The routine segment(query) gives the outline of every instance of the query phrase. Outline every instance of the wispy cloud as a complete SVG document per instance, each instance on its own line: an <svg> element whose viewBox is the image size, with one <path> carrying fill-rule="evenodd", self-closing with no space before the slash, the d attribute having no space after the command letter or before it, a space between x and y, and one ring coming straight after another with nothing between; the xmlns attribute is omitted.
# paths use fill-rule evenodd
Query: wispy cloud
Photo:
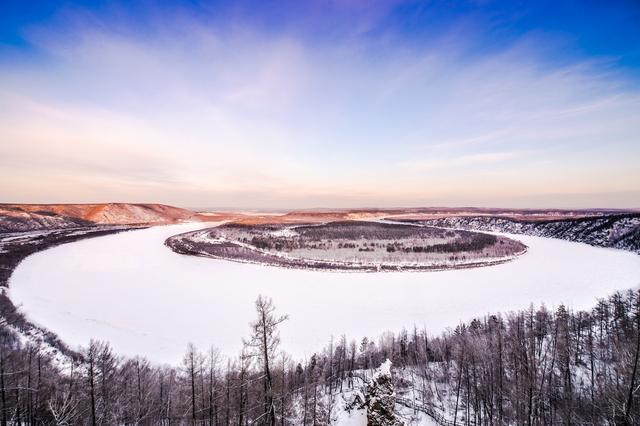
<svg viewBox="0 0 640 426"><path fill-rule="evenodd" d="M485 165L493 165L497 163L509 161L522 156L523 152L493 152L489 153L478 153L449 158L427 159L417 160L402 162L401 166L413 171L435 171L443 169L454 171L460 168L466 168L470 166Z"/></svg>
<svg viewBox="0 0 640 426"><path fill-rule="evenodd" d="M31 36L41 55L38 61L18 60L0 65L0 175L4 200L37 201L51 196L51 189L36 185L42 178L63 184L65 201L96 201L102 194L90 192L97 187L118 187L112 193L133 200L157 193L164 202L201 206L203 197L213 204L256 203L287 205L316 196L325 201L359 199L359 203L371 205L378 199L392 199L399 204L424 204L448 192L456 192L464 205L470 192L494 200L501 179L514 185L503 185L501 197L517 196L519 184L533 194L549 193L554 183L565 182L563 190L583 193L607 183L610 192L626 193L640 187L640 171L631 159L640 158L640 95L628 77L599 62L583 60L557 65L528 38L479 55L468 54L475 44L456 29L444 30L438 42L414 45L397 41L392 33L372 39L366 35L384 17L384 8L362 21L362 29L334 45L299 36L293 31L267 31L249 26L207 26L185 17L146 32L122 31L76 19L66 28L39 28ZM383 40L394 40L391 49ZM453 174L466 176L460 182Z"/></svg>

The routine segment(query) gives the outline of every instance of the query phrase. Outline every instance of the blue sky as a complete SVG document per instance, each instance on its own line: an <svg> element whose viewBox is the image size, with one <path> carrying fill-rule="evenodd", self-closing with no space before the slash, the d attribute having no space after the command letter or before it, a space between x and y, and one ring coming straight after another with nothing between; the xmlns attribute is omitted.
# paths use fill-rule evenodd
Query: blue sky
<svg viewBox="0 0 640 426"><path fill-rule="evenodd" d="M529 207L640 207L640 4L636 2L473 2L351 1L231 2L8 2L0 20L0 202L39 202L155 201L187 206L262 208L461 205Z"/></svg>

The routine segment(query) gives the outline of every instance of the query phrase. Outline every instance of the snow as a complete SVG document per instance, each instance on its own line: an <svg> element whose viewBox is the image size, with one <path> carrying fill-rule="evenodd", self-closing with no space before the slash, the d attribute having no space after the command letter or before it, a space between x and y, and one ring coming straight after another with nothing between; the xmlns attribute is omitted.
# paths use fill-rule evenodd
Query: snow
<svg viewBox="0 0 640 426"><path fill-rule="evenodd" d="M439 426L439 424L425 413L419 411L415 411L407 407L396 404L396 412L403 421L408 425L433 426Z"/></svg>
<svg viewBox="0 0 640 426"><path fill-rule="evenodd" d="M272 297L279 313L289 314L290 319L281 325L282 346L298 360L320 349L331 337L346 334L348 338L376 337L386 330L397 330L415 325L434 333L484 314L526 308L531 304L546 303L550 308L562 302L574 308L590 308L598 297L605 297L614 291L636 287L640 284L640 256L628 252L553 239L509 234L530 247L528 252L511 262L489 267L432 272L362 273L331 273L247 264L175 254L163 244L166 237L211 225L195 223L156 227L89 239L55 247L28 257L18 267L10 280L10 296L27 314L30 319L51 329L72 347L87 344L92 337L109 341L119 353L144 356L156 362L179 363L189 341L204 351L212 344L228 355L237 355L254 315L254 302L259 294Z"/></svg>
<svg viewBox="0 0 640 426"><path fill-rule="evenodd" d="M283 229L275 231L270 232L270 235L274 237L287 237L285 238L295 237L299 235L298 231L297 233L293 228L283 228Z"/></svg>
<svg viewBox="0 0 640 426"><path fill-rule="evenodd" d="M374 376L374 380L379 377L382 376L390 376L391 374L391 370L392 362L388 359L385 360L380 366L378 370L375 374Z"/></svg>
<svg viewBox="0 0 640 426"><path fill-rule="evenodd" d="M42 354L48 355L53 364L60 369L65 369L69 367L73 361L70 357L66 356L57 349L46 342L45 330L37 328L32 328L27 331L26 332L10 324L5 324L2 325L8 330L10 334L15 335L23 348L28 345L31 345L38 348Z"/></svg>
<svg viewBox="0 0 640 426"><path fill-rule="evenodd" d="M367 419L366 410L362 409L355 409L350 411L344 410L339 410L334 418L332 424L336 426L367 426Z"/></svg>
<svg viewBox="0 0 640 426"><path fill-rule="evenodd" d="M332 413L332 425L341 426L363 426L367 425L367 413L366 408L357 409L351 406L357 394L364 401L363 387L367 387L365 383L357 383L354 389L349 389L345 380L343 390L334 397L337 402ZM437 422L424 412L418 409L411 408L411 404L408 399L407 406L397 402L394 407L394 411L401 421L407 426L419 425L424 426L438 426ZM387 360L377 369L374 372L371 380L375 380L382 375L391 375L391 361ZM411 388L418 388L417 377L412 375L408 376L402 373L407 371L405 369L397 370L393 371L397 375L402 375L406 383L411 383ZM369 374L367 370L358 370L354 372L356 378L361 377L365 377ZM326 395L322 396L326 401Z"/></svg>

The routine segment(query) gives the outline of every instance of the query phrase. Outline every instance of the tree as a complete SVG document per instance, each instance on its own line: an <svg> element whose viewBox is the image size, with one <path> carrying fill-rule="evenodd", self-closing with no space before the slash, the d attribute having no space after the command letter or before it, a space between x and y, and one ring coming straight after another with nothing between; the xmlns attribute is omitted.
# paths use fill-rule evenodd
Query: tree
<svg viewBox="0 0 640 426"><path fill-rule="evenodd" d="M198 366L200 362L200 357L196 350L195 346L191 343L188 343L187 352L183 360L183 364L188 377L188 380L190 385L191 413L192 420L195 424L197 414L196 405L197 402L196 397L196 376L199 369Z"/></svg>
<svg viewBox="0 0 640 426"><path fill-rule="evenodd" d="M97 359L100 352L100 346L97 341L91 340L86 354L87 364L87 378L89 386L91 415L91 424L94 426L97 424L96 413L96 394L95 390L96 386L95 380Z"/></svg>
<svg viewBox="0 0 640 426"><path fill-rule="evenodd" d="M264 405L264 412L261 420L263 424L274 426L276 422L273 389L273 383L270 365L275 356L280 341L279 334L277 327L289 317L285 316L276 316L273 301L260 295L255 303L257 317L255 321L251 323L252 333L250 339L244 341L250 355L255 357L262 369L263 379Z"/></svg>
<svg viewBox="0 0 640 426"><path fill-rule="evenodd" d="M209 369L208 376L209 376L208 380L209 390L208 394L209 398L208 405L209 403L209 423L212 425L218 425L218 399L216 394L217 390L217 373L220 356L217 350L212 346L209 351L208 360Z"/></svg>
<svg viewBox="0 0 640 426"><path fill-rule="evenodd" d="M637 334L635 339L636 341L635 349L633 359L633 364L629 388L628 397L626 405L625 414L625 423L631 424L630 420L633 403L633 398L635 390L636 377L638 368L638 364L640 355L640 298L636 303L636 307L635 318Z"/></svg>

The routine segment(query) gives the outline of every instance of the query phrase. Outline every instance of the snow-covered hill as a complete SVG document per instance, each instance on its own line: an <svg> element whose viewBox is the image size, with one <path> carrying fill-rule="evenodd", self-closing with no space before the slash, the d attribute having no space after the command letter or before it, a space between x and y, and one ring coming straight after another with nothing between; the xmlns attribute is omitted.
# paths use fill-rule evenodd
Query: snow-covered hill
<svg viewBox="0 0 640 426"><path fill-rule="evenodd" d="M589 244L594 246L615 248L640 253L640 213L635 213L611 215L570 219L529 221L491 216L456 216L420 221L426 225L484 231L491 231L554 238Z"/></svg>

